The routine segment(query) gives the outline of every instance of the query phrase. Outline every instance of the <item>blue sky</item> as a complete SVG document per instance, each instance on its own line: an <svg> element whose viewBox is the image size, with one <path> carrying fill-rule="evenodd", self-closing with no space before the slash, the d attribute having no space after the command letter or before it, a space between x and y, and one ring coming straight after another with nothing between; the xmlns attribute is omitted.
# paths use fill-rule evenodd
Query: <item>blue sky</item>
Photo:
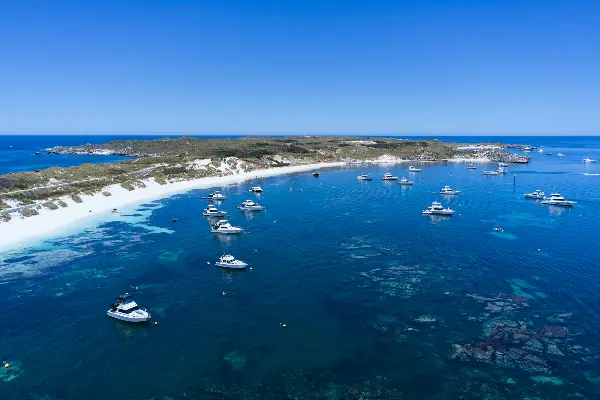
<svg viewBox="0 0 600 400"><path fill-rule="evenodd" d="M465 0L291 1L146 1L58 1L0 0L0 133L279 133L438 134L600 134L600 1L469 1Z"/></svg>

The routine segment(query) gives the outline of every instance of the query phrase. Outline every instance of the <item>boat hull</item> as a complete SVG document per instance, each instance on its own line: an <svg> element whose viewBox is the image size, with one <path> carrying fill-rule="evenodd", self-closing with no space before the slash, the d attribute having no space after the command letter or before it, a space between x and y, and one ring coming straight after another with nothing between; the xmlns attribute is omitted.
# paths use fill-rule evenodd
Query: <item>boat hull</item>
<svg viewBox="0 0 600 400"><path fill-rule="evenodd" d="M146 314L145 316L138 314L134 316L130 316L125 314L114 312L112 310L108 310L107 313L108 316L116 319L128 322L135 323L144 323L151 319L151 315L148 313L144 313Z"/></svg>
<svg viewBox="0 0 600 400"><path fill-rule="evenodd" d="M263 209L263 207L261 206L257 207L238 207L240 210L245 211L262 211Z"/></svg>
<svg viewBox="0 0 600 400"><path fill-rule="evenodd" d="M560 202L555 202L543 201L542 204L555 206L564 207L571 207L575 204L577 204L574 202L570 202L566 203Z"/></svg>
<svg viewBox="0 0 600 400"><path fill-rule="evenodd" d="M425 215L437 215L448 216L452 216L454 212L442 211L423 211L422 214Z"/></svg>
<svg viewBox="0 0 600 400"><path fill-rule="evenodd" d="M242 233L242 229L225 229L219 230L211 229L212 234L213 233L222 234L238 234Z"/></svg>
<svg viewBox="0 0 600 400"><path fill-rule="evenodd" d="M219 218L224 217L228 214L225 212L220 212L218 213L203 213L203 216L208 217L217 217Z"/></svg>
<svg viewBox="0 0 600 400"><path fill-rule="evenodd" d="M234 264L220 263L218 262L214 264L218 267L229 269L244 269L248 266L247 265L246 263L238 264Z"/></svg>

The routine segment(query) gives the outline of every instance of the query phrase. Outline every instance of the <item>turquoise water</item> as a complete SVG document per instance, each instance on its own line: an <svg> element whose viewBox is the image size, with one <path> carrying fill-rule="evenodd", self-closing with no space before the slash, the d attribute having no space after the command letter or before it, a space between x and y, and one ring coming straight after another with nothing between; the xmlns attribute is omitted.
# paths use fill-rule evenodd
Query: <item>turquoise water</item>
<svg viewBox="0 0 600 400"><path fill-rule="evenodd" d="M599 292L597 239L600 225L600 175L600 165L582 165L583 156L600 159L599 148L556 147L549 151L565 153L564 159L533 153L532 164L510 167L511 173L502 177L481 176L482 165L475 171L466 170L464 164L424 165L413 188L377 180L385 172L408 176L405 165L323 170L319 179L308 173L261 179L265 194L256 197L246 191L254 182L219 188L229 196L221 206L231 213L231 222L246 229L246 234L235 237L215 237L201 213L208 190L200 190L132 207L103 224L71 236L49 240L35 247L2 254L0 264L0 361L10 362L10 369L0 369L0 398L5 399L400 399L449 399L596 398L600 395ZM109 319L105 313L115 296L138 286L137 303L149 309L158 325L136 326ZM521 196L538 188L579 202L573 209L549 208ZM208 264L227 252L251 264L252 271L225 271ZM430 218L419 213L435 199L457 210L452 218ZM262 214L246 214L234 208L243 200L254 197L267 208ZM463 191L461 195L444 200L437 193L444 184ZM364 171L376 177L372 182L358 182L355 177ZM499 224L505 232L491 231Z"/></svg>

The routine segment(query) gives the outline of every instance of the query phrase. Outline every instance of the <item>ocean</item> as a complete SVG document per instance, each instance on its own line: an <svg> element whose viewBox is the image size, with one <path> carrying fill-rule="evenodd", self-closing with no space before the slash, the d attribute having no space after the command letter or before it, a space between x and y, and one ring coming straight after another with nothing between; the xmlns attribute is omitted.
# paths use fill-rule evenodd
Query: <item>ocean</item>
<svg viewBox="0 0 600 400"><path fill-rule="evenodd" d="M600 397L600 345L596 337L600 327L600 292L598 238L600 223L600 165L580 163L584 156L600 160L600 138L549 137L519 138L485 138L485 140L538 145L554 155L532 152L530 165L511 165L505 176L483 176L480 171L497 167L480 163L475 171L460 163L422 165L422 172L408 174L406 165L355 167L322 170L318 179L306 172L215 188L229 197L219 206L229 212L232 224L243 227L246 233L233 237L211 235L208 222L201 214L209 190L199 190L129 207L103 223L0 255L0 359L10 367L0 369L0 399L234 399L595 399ZM107 317L105 313L116 296L125 292L135 293L138 304L150 312L158 325L133 326ZM572 209L545 206L522 195L538 188L578 202ZM214 267L214 262L225 253L250 263L251 271L228 271ZM438 218L423 216L420 211L437 199L457 211L453 217ZM48 137L17 146L32 150L59 144L80 144L74 136L71 143ZM385 171L415 180L413 188L379 180ZM249 198L267 207L263 213L244 213L234 207ZM445 184L461 191L458 196L442 197L438 192ZM3 156L19 159L8 147L2 137ZM373 175L372 182L360 182L355 178L363 172ZM247 193L255 183L264 187L263 195ZM2 168L19 168L17 160ZM31 154L23 163L36 165Z"/></svg>

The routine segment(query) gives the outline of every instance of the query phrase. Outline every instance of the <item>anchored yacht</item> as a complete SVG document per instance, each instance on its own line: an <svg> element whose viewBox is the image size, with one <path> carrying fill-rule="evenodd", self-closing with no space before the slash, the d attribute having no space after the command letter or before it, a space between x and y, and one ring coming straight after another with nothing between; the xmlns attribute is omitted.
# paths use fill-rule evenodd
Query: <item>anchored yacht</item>
<svg viewBox="0 0 600 400"><path fill-rule="evenodd" d="M414 185L414 181L411 181L409 180L405 177L402 178L402 179L398 181L398 184L403 185Z"/></svg>
<svg viewBox="0 0 600 400"><path fill-rule="evenodd" d="M249 192L258 193L262 193L263 191L263 189L259 186L255 186L250 189L249 188Z"/></svg>
<svg viewBox="0 0 600 400"><path fill-rule="evenodd" d="M499 167L508 167L508 164L507 163L499 162Z"/></svg>
<svg viewBox="0 0 600 400"><path fill-rule="evenodd" d="M507 169L504 167L499 167L497 171L499 175L500 174L504 174L507 173Z"/></svg>
<svg viewBox="0 0 600 400"><path fill-rule="evenodd" d="M117 297L116 302L112 304L110 309L107 311L107 315L114 318L125 321L138 323L147 321L152 318L146 309L141 309L133 299L132 295L125 293L125 294Z"/></svg>
<svg viewBox="0 0 600 400"><path fill-rule="evenodd" d="M467 169L476 169L476 166L472 165L474 164L469 164L467 167Z"/></svg>
<svg viewBox="0 0 600 400"><path fill-rule="evenodd" d="M593 163L597 162L597 160L589 159L591 158L587 157L582 160L583 163Z"/></svg>
<svg viewBox="0 0 600 400"><path fill-rule="evenodd" d="M398 180L398 177L396 176L394 176L390 173L385 173L382 179L383 180L393 181L394 180Z"/></svg>
<svg viewBox="0 0 600 400"><path fill-rule="evenodd" d="M248 211L262 211L264 207L258 204L251 200L245 200L239 207L238 205L238 209Z"/></svg>
<svg viewBox="0 0 600 400"><path fill-rule="evenodd" d="M422 211L422 214L427 215L442 215L449 216L453 215L454 211L449 208L444 208L439 202L435 201L434 201L431 206L428 206L427 209Z"/></svg>
<svg viewBox="0 0 600 400"><path fill-rule="evenodd" d="M242 228L233 226L226 220L221 220L211 226L211 232L213 233L226 234L238 234L242 232L243 230Z"/></svg>
<svg viewBox="0 0 600 400"><path fill-rule="evenodd" d="M538 189L534 191L535 192L524 194L525 198L536 199L543 199L545 198L545 194L542 190Z"/></svg>
<svg viewBox="0 0 600 400"><path fill-rule="evenodd" d="M411 172L419 172L422 170L419 168L417 168L413 166L409 166L408 171Z"/></svg>
<svg viewBox="0 0 600 400"><path fill-rule="evenodd" d="M219 192L220 191L215 191L207 196L208 199L211 200L217 200L217 201L226 199L226 196Z"/></svg>
<svg viewBox="0 0 600 400"><path fill-rule="evenodd" d="M215 205L211 204L206 207L206 208L203 212L203 216L208 217L224 217L227 215L227 211L218 210L218 209Z"/></svg>
<svg viewBox="0 0 600 400"><path fill-rule="evenodd" d="M216 266L225 268L234 269L244 269L247 267L247 263L244 262L236 259L231 255L223 255L215 264Z"/></svg>
<svg viewBox="0 0 600 400"><path fill-rule="evenodd" d="M318 172L314 172L311 174L315 177L319 177L320 175L320 173Z"/></svg>
<svg viewBox="0 0 600 400"><path fill-rule="evenodd" d="M444 186L440 191L440 194L447 195L456 195L460 193L460 191L452 189L448 186Z"/></svg>
<svg viewBox="0 0 600 400"><path fill-rule="evenodd" d="M372 180L372 177L371 176L366 174L362 174L357 177L358 180L362 180L365 181L370 180L368 181Z"/></svg>
<svg viewBox="0 0 600 400"><path fill-rule="evenodd" d="M555 156L560 157L565 157L565 155L561 153L559 153Z"/></svg>
<svg viewBox="0 0 600 400"><path fill-rule="evenodd" d="M577 203L574 201L565 200L564 197L557 193L553 194L552 193L550 198L546 198L540 203L544 204L558 206L562 206L569 207Z"/></svg>
<svg viewBox="0 0 600 400"><path fill-rule="evenodd" d="M484 170L482 173L482 175L497 175L495 176L499 175L499 172L498 171L494 171Z"/></svg>

